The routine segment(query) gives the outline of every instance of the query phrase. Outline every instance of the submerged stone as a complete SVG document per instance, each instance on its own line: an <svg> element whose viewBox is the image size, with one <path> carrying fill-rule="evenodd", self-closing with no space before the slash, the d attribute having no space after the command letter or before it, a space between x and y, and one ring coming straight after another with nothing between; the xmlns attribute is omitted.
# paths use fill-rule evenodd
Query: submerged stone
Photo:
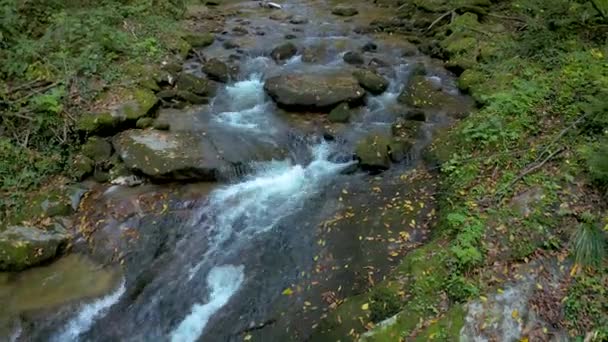
<svg viewBox="0 0 608 342"><path fill-rule="evenodd" d="M344 54L343 59L346 63L355 65L359 65L364 63L365 61L363 55L360 53L352 51L349 51Z"/></svg>

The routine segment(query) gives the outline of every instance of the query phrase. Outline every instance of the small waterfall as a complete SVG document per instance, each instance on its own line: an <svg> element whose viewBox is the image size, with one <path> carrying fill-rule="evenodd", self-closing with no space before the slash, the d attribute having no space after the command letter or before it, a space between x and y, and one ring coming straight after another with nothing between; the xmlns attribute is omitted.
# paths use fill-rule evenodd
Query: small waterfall
<svg viewBox="0 0 608 342"><path fill-rule="evenodd" d="M244 266L239 266L226 265L214 267L207 277L207 285L210 289L209 298L205 304L198 304L193 305L191 313L187 316L171 334L171 342L185 342L196 341L202 333L207 323L214 313L221 309L238 290L241 286L244 280Z"/></svg>
<svg viewBox="0 0 608 342"><path fill-rule="evenodd" d="M101 316L112 306L117 303L126 290L124 280L122 280L120 285L114 292L91 303L85 304L82 306L76 317L73 318L67 325L60 334L51 339L54 342L79 341L79 336L89 330L93 324L95 319Z"/></svg>

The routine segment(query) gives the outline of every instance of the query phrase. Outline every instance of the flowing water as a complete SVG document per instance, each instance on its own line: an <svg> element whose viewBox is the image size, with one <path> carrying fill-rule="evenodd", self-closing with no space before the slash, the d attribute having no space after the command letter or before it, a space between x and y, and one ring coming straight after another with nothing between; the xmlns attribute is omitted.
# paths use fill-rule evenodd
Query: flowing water
<svg viewBox="0 0 608 342"><path fill-rule="evenodd" d="M227 29L243 24L246 17L248 27L266 32L263 36L234 37L246 52L239 56L240 75L221 89L209 105L194 114L197 122L230 140L234 149L246 148L237 139L254 139L287 151L284 158L263 162L252 162L245 173L232 174L225 178L230 181L212 189L208 195L184 205L185 217L171 221L132 217L120 224L138 226L172 235L155 242L160 246L148 260L144 251L137 251L127 260L124 280L114 283L112 291L91 300L78 301L60 314L22 319L31 323L27 331L15 330L14 339L68 341L173 341L177 342L242 340L243 334L259 330L265 341L305 340L323 312L308 312L299 325L296 318L302 300L281 293L311 275L319 250L316 226L343 205L336 200L344 186L358 187L367 182L365 174L348 175L346 171L353 165L352 152L356 140L373 131L388 131L395 118L392 110L414 63L421 57L403 58L393 40L355 34L353 28L362 22L368 22L376 10L370 7L353 22L329 14L330 2L285 1L282 11L307 17L310 22L304 26L267 19L271 12L250 1L231 5L241 10L240 15L227 21ZM389 65L381 70L391 81L388 91L376 97L368 97L365 106L357 110L350 124L340 124L330 127L333 137L329 140L327 124L316 114L294 114L278 109L263 91L264 79L280 73L323 73L350 69L341 59L345 51L359 48L370 40L378 42L379 51L376 55ZM267 57L272 46L284 41L283 35L295 32L298 37L294 42L301 47L325 44L326 48L322 62L313 64L303 62L300 54L279 65ZM217 42L203 52L209 57L226 58L229 53ZM444 70L431 68L431 76L448 88L454 86ZM446 120L437 116L426 124L430 127ZM194 70L198 67L194 60L187 65ZM421 140L421 147L431 137L426 135ZM356 275L350 272L341 279L350 279ZM336 285L327 277L327 288ZM346 255L345 260L352 263L355 258ZM139 269L132 271L129 260ZM34 327L36 320L47 322ZM408 165L394 166L401 170ZM334 252L337 259L340 248Z"/></svg>

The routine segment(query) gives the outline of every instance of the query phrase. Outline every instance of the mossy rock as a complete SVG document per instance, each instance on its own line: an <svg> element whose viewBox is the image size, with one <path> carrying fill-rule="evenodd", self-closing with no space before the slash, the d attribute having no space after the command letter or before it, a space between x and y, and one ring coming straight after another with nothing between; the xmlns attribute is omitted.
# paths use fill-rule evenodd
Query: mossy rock
<svg viewBox="0 0 608 342"><path fill-rule="evenodd" d="M168 46L171 51L176 54L181 58L183 59L187 58L189 53L192 49L192 45L185 39L181 38L175 38L168 41L169 46Z"/></svg>
<svg viewBox="0 0 608 342"><path fill-rule="evenodd" d="M95 163L93 160L81 154L78 154L73 157L68 171L71 176L78 181L79 181L93 173Z"/></svg>
<svg viewBox="0 0 608 342"><path fill-rule="evenodd" d="M153 76L148 78L142 79L139 83L140 86L151 91L156 92L160 91L161 89L156 80Z"/></svg>
<svg viewBox="0 0 608 342"><path fill-rule="evenodd" d="M379 95L387 90L389 85L389 81L374 71L361 69L354 72L353 71L353 75L364 89L375 95Z"/></svg>
<svg viewBox="0 0 608 342"><path fill-rule="evenodd" d="M465 322L466 312L463 305L457 304L449 310L443 317L438 320L434 321L420 333L416 337L414 341L419 342L441 339L448 341L456 341L460 340L460 332Z"/></svg>
<svg viewBox="0 0 608 342"><path fill-rule="evenodd" d="M378 134L371 134L358 142L355 150L355 154L359 161L359 164L362 169L374 172L386 170L390 167L390 153L389 146L392 142L392 137L388 135Z"/></svg>
<svg viewBox="0 0 608 342"><path fill-rule="evenodd" d="M76 126L78 130L85 133L89 135L100 135L104 136L108 135L112 135L116 133L116 129L120 122L120 118L113 115L109 112L104 112L102 113L97 113L85 114L79 117L76 123Z"/></svg>
<svg viewBox="0 0 608 342"><path fill-rule="evenodd" d="M118 112L123 115L126 120L135 121L142 117L150 115L155 108L158 103L158 99L152 91L143 88L134 90L130 96L131 100L128 101L118 108Z"/></svg>
<svg viewBox="0 0 608 342"><path fill-rule="evenodd" d="M227 64L220 60L216 58L212 58L205 62L202 69L207 75L210 79L225 83L230 80L230 69Z"/></svg>
<svg viewBox="0 0 608 342"><path fill-rule="evenodd" d="M208 95L210 86L208 80L204 78L196 76L192 74L186 73L181 73L176 82L175 88L180 91L186 91L191 92L197 95Z"/></svg>
<svg viewBox="0 0 608 342"><path fill-rule="evenodd" d="M67 242L69 236L61 233L56 233L44 231L36 228L21 226L13 226L0 233L0 271L19 271L39 264L57 256L61 249Z"/></svg>
<svg viewBox="0 0 608 342"><path fill-rule="evenodd" d="M112 153L112 147L110 143L103 138L95 137L91 137L82 147L81 151L83 155L91 159L95 162L98 163L103 161L109 159Z"/></svg>
<svg viewBox="0 0 608 342"><path fill-rule="evenodd" d="M459 89L466 92L470 92L475 86L480 84L484 82L485 80L484 74L482 72L471 69L464 71L459 77L457 83Z"/></svg>
<svg viewBox="0 0 608 342"><path fill-rule="evenodd" d="M348 122L350 117L351 111L350 106L346 103L342 103L335 108L330 112L328 116L328 120L331 122L338 123L344 123Z"/></svg>
<svg viewBox="0 0 608 342"><path fill-rule="evenodd" d="M190 33L192 34L187 34L182 37L191 47L196 48L203 48L209 46L214 42L215 38L213 34L207 33Z"/></svg>
<svg viewBox="0 0 608 342"><path fill-rule="evenodd" d="M353 7L342 5L338 5L332 9L331 13L338 16L348 17L356 15L359 13L357 9Z"/></svg>
<svg viewBox="0 0 608 342"><path fill-rule="evenodd" d="M444 93L430 80L422 76L415 76L410 79L405 90L399 95L398 100L399 102L415 108L428 108L441 107L449 95Z"/></svg>
<svg viewBox="0 0 608 342"><path fill-rule="evenodd" d="M136 123L136 128L143 129L148 128L153 126L155 119L150 117L143 117L145 118L140 118Z"/></svg>
<svg viewBox="0 0 608 342"><path fill-rule="evenodd" d="M298 49L296 45L294 43L290 42L286 42L277 46L273 49L271 53L271 57L276 61L281 61L286 60L292 57L297 53Z"/></svg>

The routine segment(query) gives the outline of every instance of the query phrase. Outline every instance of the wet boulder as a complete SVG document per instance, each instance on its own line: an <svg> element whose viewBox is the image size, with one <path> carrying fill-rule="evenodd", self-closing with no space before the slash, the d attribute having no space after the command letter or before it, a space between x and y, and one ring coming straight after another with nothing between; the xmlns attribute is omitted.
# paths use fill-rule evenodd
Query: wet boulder
<svg viewBox="0 0 608 342"><path fill-rule="evenodd" d="M308 23L308 18L301 16L297 15L290 19L290 23L295 25L304 24Z"/></svg>
<svg viewBox="0 0 608 342"><path fill-rule="evenodd" d="M327 45L325 43L316 44L305 48L302 53L302 61L306 63L322 63L328 60L330 55L328 49Z"/></svg>
<svg viewBox="0 0 608 342"><path fill-rule="evenodd" d="M114 137L113 142L114 147L127 168L134 171L140 172L154 179L193 180L215 180L217 170L225 166L225 162L221 159L209 139L202 135L186 132L175 133L155 130L127 130Z"/></svg>
<svg viewBox="0 0 608 342"><path fill-rule="evenodd" d="M365 170L375 172L380 172L386 170L390 167L390 163L389 146L392 142L392 138L390 135L380 134L371 134L359 141L356 147L355 152L356 157L359 161L360 167Z"/></svg>
<svg viewBox="0 0 608 342"><path fill-rule="evenodd" d="M213 43L215 39L214 35L209 33L192 33L184 36L183 39L188 43L194 48L203 48L213 44Z"/></svg>
<svg viewBox="0 0 608 342"><path fill-rule="evenodd" d="M338 123L343 123L348 122L350 117L351 111L350 106L346 103L344 103L339 105L330 112L328 116L328 120L331 122Z"/></svg>
<svg viewBox="0 0 608 342"><path fill-rule="evenodd" d="M389 85L389 81L377 73L370 70L361 69L354 72L353 71L353 75L364 89L375 95L379 95L387 90Z"/></svg>
<svg viewBox="0 0 608 342"><path fill-rule="evenodd" d="M69 237L67 234L47 231L31 227L21 226L13 226L8 228L0 233L0 271L19 271L34 266L51 259L57 256L65 245Z"/></svg>
<svg viewBox="0 0 608 342"><path fill-rule="evenodd" d="M275 102L281 107L297 111L331 109L340 103L345 102L352 104L360 103L365 94L364 89L360 87L358 81L351 75L326 75L304 74L296 74L292 75L281 75L270 78L265 82L264 89Z"/></svg>
<svg viewBox="0 0 608 342"><path fill-rule="evenodd" d="M208 80L204 78L196 76L192 74L183 73L178 76L175 86L175 89L179 91L187 91L193 93L197 95L208 95L211 91L211 87Z"/></svg>
<svg viewBox="0 0 608 342"><path fill-rule="evenodd" d="M290 43L292 42L287 42L275 47L271 52L271 56L276 62L286 60L292 57L296 54L298 50L294 43Z"/></svg>
<svg viewBox="0 0 608 342"><path fill-rule="evenodd" d="M356 147L355 155L359 162L361 169L374 173L386 170L390 167L391 162L398 163L405 159L412 146L411 141L394 137L389 133L372 133L359 141Z"/></svg>
<svg viewBox="0 0 608 342"><path fill-rule="evenodd" d="M397 101L410 107L425 110L443 110L449 114L454 115L462 115L468 113L471 108L471 104L469 100L443 91L441 85L422 75L418 75L411 78L404 90L398 97Z"/></svg>
<svg viewBox="0 0 608 342"><path fill-rule="evenodd" d="M221 82L225 83L229 81L230 77L230 69L227 64L216 58L212 58L205 62L202 69L207 75L211 79Z"/></svg>
<svg viewBox="0 0 608 342"><path fill-rule="evenodd" d="M354 65L360 65L364 63L365 61L363 56L361 53L353 51L349 51L344 54L343 59L346 63Z"/></svg>
<svg viewBox="0 0 608 342"><path fill-rule="evenodd" d="M349 17L358 14L358 10L356 8L348 6L340 5L335 7L334 7L331 12L333 14L339 16Z"/></svg>

